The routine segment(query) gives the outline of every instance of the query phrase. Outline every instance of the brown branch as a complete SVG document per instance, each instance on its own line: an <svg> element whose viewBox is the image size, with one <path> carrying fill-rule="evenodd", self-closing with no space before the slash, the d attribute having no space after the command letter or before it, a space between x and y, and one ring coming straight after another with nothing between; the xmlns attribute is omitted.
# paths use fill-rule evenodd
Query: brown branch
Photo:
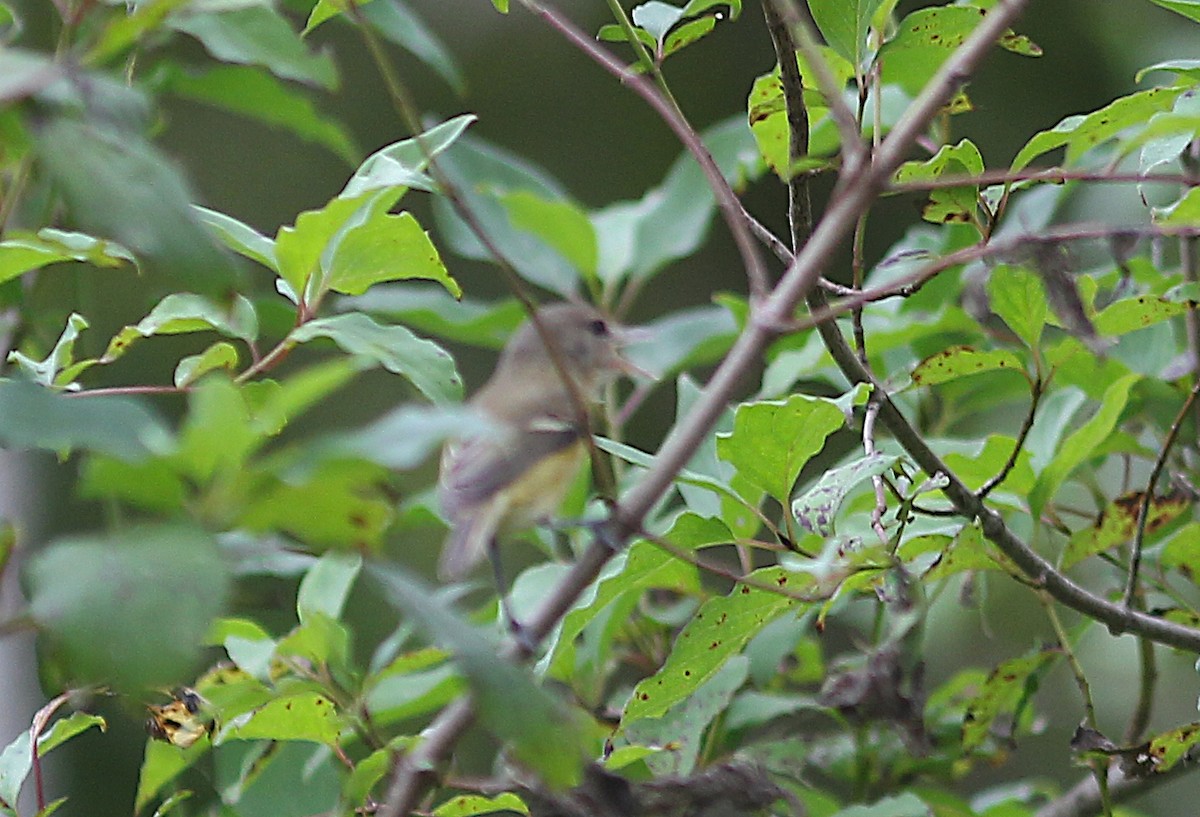
<svg viewBox="0 0 1200 817"><path fill-rule="evenodd" d="M1144 184L1157 183L1191 185L1200 185L1200 177L1188 173L1172 174L1153 174L1107 171L1071 170L1056 167L1044 168L1031 167L1016 171L1002 170L988 171L978 174L947 174L934 179L888 184L888 192L896 193L915 192L980 185L1012 184L1024 181L1037 181L1059 184L1071 181L1106 183L1131 183Z"/></svg>
<svg viewBox="0 0 1200 817"><path fill-rule="evenodd" d="M1160 643L1200 652L1200 631L1114 604L1074 583L1010 530L1000 515L978 498L945 464L893 403L883 387L860 362L836 326L827 321L816 326L832 358L850 382L872 384L880 400L880 416L901 446L928 475L944 474L948 485L942 490L957 512L969 519L979 519L983 533L1011 559L1032 584L1045 589L1057 601L1107 625L1113 633L1135 632ZM1000 0L972 34L943 65L880 146L871 165L858 173L855 183L846 185L777 287L767 306L780 302L791 304L794 290L809 283L806 276L815 276L861 212L865 211L925 127L986 52L1026 5L1027 0ZM823 291L809 287L807 299L814 318L829 306ZM785 87L787 105L802 105L802 89Z"/></svg>
<svg viewBox="0 0 1200 817"><path fill-rule="evenodd" d="M882 143L873 162L854 173L768 298L754 306L751 318L703 390L692 411L672 429L651 466L612 512L608 541L596 538L525 626L529 642L536 643L546 636L597 576L615 552L613 548L641 530L643 520L720 417L745 374L756 365L765 346L789 320L800 300L806 297L818 309L828 304L813 286L862 213L867 210L924 129L1023 8L1028 0L1000 0L979 26L949 58ZM1161 642L1200 651L1200 632L1113 605L1074 585L1010 532L999 515L984 506L962 482L953 476L876 383L881 396L880 416L917 463L929 474L947 474L946 496L967 517L980 519L984 532L1036 583L1045 587L1055 599L1109 624L1115 630L1135 630ZM461 701L442 711L424 733L422 744L402 759L380 815L394 817L410 811L429 783L428 771L443 760L473 719L469 701ZM649 83L634 76L571 25L533 0L522 2L641 95L663 115L690 147L698 141L684 124L674 119ZM819 325L835 360L852 382L873 382L830 321ZM715 192L735 236L750 235L738 215L740 209L720 174L706 173ZM510 642L505 657L524 658L527 648ZM756 257L743 249L743 260Z"/></svg>
<svg viewBox="0 0 1200 817"><path fill-rule="evenodd" d="M1156 485L1180 431L1200 391L1200 380L1197 380L1174 419L1147 481L1147 486L1139 506L1136 530L1131 551L1123 603L1128 608L1132 608L1137 591L1137 585L1146 528Z"/></svg>
<svg viewBox="0 0 1200 817"><path fill-rule="evenodd" d="M562 35L570 43L643 99L660 117L697 161L713 192L720 212L732 236L748 280L749 290L753 296L763 297L769 288L768 278L753 238L741 217L742 209L739 201L697 133L675 107L651 81L630 70L558 11L536 0L519 0L524 7Z"/></svg>
<svg viewBox="0 0 1200 817"><path fill-rule="evenodd" d="M1101 806L1102 799L1100 790L1095 777L1083 777L1072 789L1037 810L1035 817L1093 817ZM1196 767L1184 762L1179 762L1166 773L1157 773L1145 776L1131 776L1121 771L1118 765L1110 767L1107 777L1108 793L1112 803L1121 802L1143 792L1179 778L1185 771Z"/></svg>
<svg viewBox="0 0 1200 817"><path fill-rule="evenodd" d="M1031 383L1031 401L1030 406L1016 439L1013 450L1003 467L977 491L976 496L981 500L985 499L996 487L1003 483L1015 465L1029 433L1036 418L1036 414L1044 388L1044 385L1040 378Z"/></svg>

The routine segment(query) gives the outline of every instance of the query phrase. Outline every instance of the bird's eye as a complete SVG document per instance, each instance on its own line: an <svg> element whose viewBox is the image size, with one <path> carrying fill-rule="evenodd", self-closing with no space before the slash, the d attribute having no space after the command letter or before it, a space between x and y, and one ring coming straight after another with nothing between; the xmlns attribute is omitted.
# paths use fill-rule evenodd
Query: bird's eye
<svg viewBox="0 0 1200 817"><path fill-rule="evenodd" d="M606 322L602 319L594 319L588 323L588 329L594 336L603 337L609 333L609 328Z"/></svg>

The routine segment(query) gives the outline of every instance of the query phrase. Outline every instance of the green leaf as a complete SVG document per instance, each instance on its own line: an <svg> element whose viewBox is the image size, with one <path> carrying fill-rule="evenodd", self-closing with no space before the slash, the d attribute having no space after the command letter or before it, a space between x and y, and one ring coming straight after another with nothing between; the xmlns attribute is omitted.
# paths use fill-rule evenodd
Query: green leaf
<svg viewBox="0 0 1200 817"><path fill-rule="evenodd" d="M170 65L163 72L164 89L182 98L214 106L291 132L305 140L325 147L349 164L355 164L361 154L350 135L336 120L321 114L310 100L263 71L250 66L219 66L203 72L190 73Z"/></svg>
<svg viewBox="0 0 1200 817"><path fill-rule="evenodd" d="M1167 207L1154 209L1154 223L1170 226L1200 227L1200 188L1192 188L1175 203Z"/></svg>
<svg viewBox="0 0 1200 817"><path fill-rule="evenodd" d="M376 286L362 296L340 299L338 305L340 311L362 311L380 315L424 333L479 347L500 349L527 317L524 307L513 298L487 304L467 298L456 300L443 288L412 284Z"/></svg>
<svg viewBox="0 0 1200 817"><path fill-rule="evenodd" d="M135 813L139 813L161 792L209 750L210 744L203 740L184 750L165 742L149 739L146 742L144 757L138 779L138 786L135 798Z"/></svg>
<svg viewBox="0 0 1200 817"><path fill-rule="evenodd" d="M373 207L364 220L344 233L337 242L329 267L326 282L329 289L349 295L360 295L373 285L380 282L419 279L438 281L455 299L462 296L462 288L448 272L436 248L425 231L410 213L391 214Z"/></svg>
<svg viewBox="0 0 1200 817"><path fill-rule="evenodd" d="M371 793L377 783L386 777L391 768L393 753L387 748L376 750L366 757L356 762L353 769L345 780L342 790L342 796L345 803L356 808L368 806Z"/></svg>
<svg viewBox="0 0 1200 817"><path fill-rule="evenodd" d="M304 469L301 475L285 473L282 478L262 487L252 496L239 520L241 525L253 531L283 531L300 540L314 545L376 549L394 514L393 503L383 494L382 487L386 474L382 468L372 463L359 460L334 460L321 463L315 468Z"/></svg>
<svg viewBox="0 0 1200 817"><path fill-rule="evenodd" d="M447 800L433 810L433 817L471 817L499 812L529 815L529 808L515 793L505 792L493 797L478 795L458 795Z"/></svg>
<svg viewBox="0 0 1200 817"><path fill-rule="evenodd" d="M228 478L239 471L254 451L279 430L275 418L256 417L248 401L247 394L226 378L215 376L204 380L188 395L188 412L181 430L179 443L172 459L179 471L198 482L206 482L216 476Z"/></svg>
<svg viewBox="0 0 1200 817"><path fill-rule="evenodd" d="M362 12L367 22L387 39L416 57L432 69L460 95L466 91L466 80L453 55L431 29L404 3L397 0L376 0L362 6Z"/></svg>
<svg viewBox="0 0 1200 817"><path fill-rule="evenodd" d="M813 19L825 40L835 51L859 70L863 70L867 62L868 45L867 40L873 17L883 0L813 0L809 5Z"/></svg>
<svg viewBox="0 0 1200 817"><path fill-rule="evenodd" d="M324 555L306 574L300 585L297 600L297 612L300 622L304 623L311 614L320 613L332 619L340 618L348 594L361 569L362 561L361 555L331 552Z"/></svg>
<svg viewBox="0 0 1200 817"><path fill-rule="evenodd" d="M106 498L123 500L134 507L165 514L181 510L188 495L184 480L171 463L161 458L148 459L135 463L126 462L108 457L93 455L85 460L80 478L79 489L81 496L90 499Z"/></svg>
<svg viewBox="0 0 1200 817"><path fill-rule="evenodd" d="M32 730L24 730L0 752L0 809L11 814L4 807L9 804L16 804L22 787L33 767ZM50 729L37 736L37 755L41 757L71 738L95 726L104 731L107 727L106 722L102 717L84 712L75 712L54 722ZM64 700L60 697L52 701L35 716L35 724L44 718L48 719Z"/></svg>
<svg viewBox="0 0 1200 817"><path fill-rule="evenodd" d="M669 33L663 45L662 54L664 58L677 52L707 35L714 29L718 18L714 16L703 16L685 23L677 27Z"/></svg>
<svg viewBox="0 0 1200 817"><path fill-rule="evenodd" d="M358 312L310 321L293 331L290 338L300 344L319 338L329 338L349 354L371 361L394 373L406 377L423 394L435 403L453 402L461 399L463 387L453 360L447 352L435 343L419 338L405 327L396 325L383 326Z"/></svg>
<svg viewBox="0 0 1200 817"><path fill-rule="evenodd" d="M37 130L36 147L47 175L59 190L75 221L88 233L117 240L139 258L144 272L166 275L176 287L205 294L226 294L240 283L240 275L232 257L222 251L202 225L191 205L192 195L179 171L164 155L138 135L103 125L56 117Z"/></svg>
<svg viewBox="0 0 1200 817"><path fill-rule="evenodd" d="M50 729L38 738L38 751L40 756L44 756L49 752L74 737L93 727L97 727L102 731L106 731L107 727L105 719L101 716L81 711L77 711L54 722Z"/></svg>
<svg viewBox="0 0 1200 817"><path fill-rule="evenodd" d="M625 597L639 598L647 588L665 589L680 593L696 592L700 585L697 569L683 560L674 557L650 541L639 540L612 560L597 582L582 595L573 609L564 616L545 660L554 676L567 680L575 670L569 661L572 647L580 633L605 610ZM691 550L732 541L734 536L720 520L704 518L685 512L676 519L664 537L675 546Z"/></svg>
<svg viewBox="0 0 1200 817"><path fill-rule="evenodd" d="M615 203L593 214L592 220L597 232L599 255L598 268L602 281L647 280L671 262L691 255L700 247L707 235L715 207L712 191L692 156L685 152L672 165L662 183L636 201ZM704 131L703 140L725 178L736 188L761 172L752 135L743 117L733 117Z"/></svg>
<svg viewBox="0 0 1200 817"><path fill-rule="evenodd" d="M1140 83L1147 73L1158 70L1167 71L1193 80L1200 79L1200 59L1178 59L1162 61L1140 69L1135 76L1135 82Z"/></svg>
<svg viewBox="0 0 1200 817"><path fill-rule="evenodd" d="M934 181L944 176L978 175L984 171L984 163L978 148L966 138L955 145L943 145L933 157L927 160L906 162L896 171L895 183ZM922 211L922 218L933 223L975 223L979 204L979 185L965 185L961 187L931 190L929 200Z"/></svg>
<svg viewBox="0 0 1200 817"><path fill-rule="evenodd" d="M1193 722L1154 736L1150 741L1147 751L1151 759L1155 773L1160 774L1167 772L1187 756L1188 752L1200 742L1200 722ZM1197 3L1197 14L1200 15L1200 3Z"/></svg>
<svg viewBox="0 0 1200 817"><path fill-rule="evenodd" d="M356 215L377 205L386 210L392 203L383 191L372 195L364 193L353 197L336 196L320 209L301 212L292 226L281 226L277 233L274 246L280 276L297 295L304 293L308 300L319 297L327 287L325 258L327 250L338 235L344 231Z"/></svg>
<svg viewBox="0 0 1200 817"><path fill-rule="evenodd" d="M61 388L71 390L78 390L80 386L60 377L60 373L74 362L74 345L80 332L90 325L83 316L72 312L68 317L66 326L51 351L44 360L36 361L19 351L9 352L8 361L16 364L29 379L48 388Z"/></svg>
<svg viewBox="0 0 1200 817"><path fill-rule="evenodd" d="M193 204L193 209L202 223L206 225L220 242L238 254L251 259L277 273L279 272L278 262L275 255L275 242L259 233L248 225L228 215Z"/></svg>
<svg viewBox="0 0 1200 817"><path fill-rule="evenodd" d="M17 540L15 527L9 521L0 521L0 576L3 576L5 571L14 552Z"/></svg>
<svg viewBox="0 0 1200 817"><path fill-rule="evenodd" d="M906 792L899 795L882 798L870 805L856 805L836 811L831 817L933 817L934 811L919 797L915 793Z"/></svg>
<svg viewBox="0 0 1200 817"><path fill-rule="evenodd" d="M309 83L331 90L337 86L336 67L331 55L310 53L297 33L286 19L269 5L255 4L211 12L201 11L173 16L168 20L171 27L199 40L210 54L218 60L246 65L263 65L280 78Z"/></svg>
<svg viewBox="0 0 1200 817"><path fill-rule="evenodd" d="M922 386L937 385L984 372L1006 369L1024 373L1024 366L1021 360L1015 353L1005 350L995 350L981 351L968 346L953 346L922 360L912 372L911 377L914 384Z"/></svg>
<svg viewBox="0 0 1200 817"><path fill-rule="evenodd" d="M39 448L59 452L81 449L96 451L127 461L143 460L154 451L164 450L170 443L169 431L160 419L140 402L128 397L108 396L68 397L26 382L0 379L0 444L13 449Z"/></svg>
<svg viewBox="0 0 1200 817"><path fill-rule="evenodd" d="M340 195L349 199L374 190L412 187L424 190L435 189L432 180L423 172L431 159L435 158L457 141L469 125L478 119L474 114L463 114L436 125L418 136L393 143L380 149L365 159L348 182Z"/></svg>
<svg viewBox="0 0 1200 817"><path fill-rule="evenodd" d="M1040 476L1029 497L1031 512L1035 519L1040 518L1042 509L1055 494L1069 475L1081 464L1092 455L1093 451L1111 434L1128 400L1130 390L1141 377L1135 374L1129 374L1116 381L1105 391L1100 408L1090 420L1065 439L1060 449Z"/></svg>
<svg viewBox="0 0 1200 817"><path fill-rule="evenodd" d="M1090 556L1125 545L1133 540L1138 526L1138 519L1145 496L1144 492L1138 491L1125 494L1116 498L1105 507L1092 526L1083 528L1072 534L1061 556L1060 567L1065 570ZM1192 504L1191 499L1181 491L1174 491L1168 494L1154 497L1148 506L1145 532L1148 539L1154 539L1154 534L1189 509Z"/></svg>
<svg viewBox="0 0 1200 817"><path fill-rule="evenodd" d="M729 659L740 652L747 642L768 623L801 603L796 599L755 586L739 584L726 596L720 596L705 602L680 633L668 658L658 672L638 683L625 706L621 721L626 724L645 718L661 717L670 708L686 698L720 670ZM812 584L812 577L788 572L779 566L755 570L750 576L757 586L775 586L794 592Z"/></svg>
<svg viewBox="0 0 1200 817"><path fill-rule="evenodd" d="M100 681L128 690L177 683L199 658L210 621L222 612L229 589L228 571L216 541L203 530L178 524L161 524L127 528L109 534L62 538L34 556L29 565L30 609L51 646L66 663L71 677Z"/></svg>
<svg viewBox="0 0 1200 817"><path fill-rule="evenodd" d="M1200 22L1200 0L1150 0L1155 4L1180 14L1195 22Z"/></svg>
<svg viewBox="0 0 1200 817"><path fill-rule="evenodd" d="M986 12L977 6L962 5L917 9L903 18L895 36L884 45L880 52L882 67L882 79L885 84L897 84L913 97L919 93L942 65L978 26ZM1041 49L1024 37L1007 30L998 40L998 44L1007 50L1028 56L1041 55Z"/></svg>
<svg viewBox="0 0 1200 817"><path fill-rule="evenodd" d="M727 709L734 695L748 678L749 661L745 656L739 655L732 658L695 691L661 717L622 723L625 736L631 744L664 747L664 751L651 754L645 758L646 765L656 776L693 774L703 745L703 740L710 724Z"/></svg>
<svg viewBox="0 0 1200 817"><path fill-rule="evenodd" d="M1039 344L1049 311L1049 307L1040 277L1027 269L1001 264L991 272L987 284L987 292L991 308L1030 349L1037 349Z"/></svg>
<svg viewBox="0 0 1200 817"><path fill-rule="evenodd" d="M0 284L13 279L27 272L65 261L82 261L101 267L112 268L135 262L131 254L120 245L81 233L60 231L45 227L35 234L18 231L10 231L6 240L0 242Z"/></svg>
<svg viewBox="0 0 1200 817"><path fill-rule="evenodd" d="M309 741L331 746L335 745L342 726L335 704L328 698L318 693L302 693L275 697L262 706L224 722L213 740L215 746L233 740Z"/></svg>
<svg viewBox="0 0 1200 817"><path fill-rule="evenodd" d="M855 460L842 466L826 471L814 485L791 503L791 513L805 530L827 538L835 533L834 521L839 508L852 490L866 480L885 473L898 461L899 457L876 453Z"/></svg>
<svg viewBox="0 0 1200 817"><path fill-rule="evenodd" d="M577 783L581 775L585 750L584 731L569 711L547 691L535 685L527 672L499 656L494 643L465 621L426 587L397 570L375 566L373 571L393 603L445 648L453 652L455 661L470 682L479 718L492 733L513 744L516 756L539 775L543 783L554 788L564 788Z"/></svg>
<svg viewBox="0 0 1200 817"><path fill-rule="evenodd" d="M783 401L770 401L742 404L735 411L733 432L717 436L717 451L722 459L734 465L738 472L780 502L787 504L793 486L802 468L823 446L827 437L845 425L845 416L833 401L796 394Z"/></svg>
<svg viewBox="0 0 1200 817"><path fill-rule="evenodd" d="M728 309L717 306L701 306L677 310L646 325L647 340L627 347L624 354L631 362L660 378L691 367L716 361L728 350L737 336L738 328L737 321Z"/></svg>
<svg viewBox="0 0 1200 817"><path fill-rule="evenodd" d="M208 373L219 369L236 370L239 360L238 353L235 347L227 342L221 341L211 345L200 354L184 357L178 363L173 375L173 382L176 387L181 388L187 387Z"/></svg>
<svg viewBox="0 0 1200 817"><path fill-rule="evenodd" d="M426 715L439 709L470 691L468 685L451 662L428 670L418 670L388 667L373 679L365 698L367 708L374 722L381 725L387 725Z"/></svg>
<svg viewBox="0 0 1200 817"><path fill-rule="evenodd" d="M978 490L989 480L1000 472L1010 456L1017 442L1013 437L1000 435L989 435L981 447L975 442L975 451L968 453L953 451L946 453L943 458L948 467L972 490ZM1035 479L1027 450L1023 449L1018 456L1015 464L1003 483L1003 490L1023 496L1032 488Z"/></svg>
<svg viewBox="0 0 1200 817"><path fill-rule="evenodd" d="M661 44L671 28L683 18L683 9L658 0L650 0L632 9L631 17L634 24L651 35L657 43Z"/></svg>
<svg viewBox="0 0 1200 817"><path fill-rule="evenodd" d="M820 166L811 164L814 159L832 154L838 150L840 137L830 118L826 100L816 91L807 92L804 98L809 120L809 135L808 156L800 158L794 167L790 158L790 132L779 66L773 72L756 77L747 100L748 121L761 156L774 173L786 182L801 169L813 170ZM851 63L828 47L821 47L820 53L831 72L836 86L842 89L855 73ZM798 53L797 61L806 89L819 87L807 62ZM886 118L883 124L885 129L889 126Z"/></svg>
<svg viewBox="0 0 1200 817"><path fill-rule="evenodd" d="M1117 336L1138 330L1186 313L1190 308L1188 303L1172 301L1162 296L1142 295L1117 301L1108 306L1093 318L1093 325L1098 333L1105 336Z"/></svg>
<svg viewBox="0 0 1200 817"><path fill-rule="evenodd" d="M1145 124L1155 113L1171 108L1185 87L1154 88L1122 97L1095 112L1067 117L1050 130L1042 131L1032 137L1015 157L1011 169L1015 171L1025 168L1033 159L1059 147L1067 147L1065 164L1069 165L1075 162L1088 150L1114 137L1127 128Z"/></svg>
<svg viewBox="0 0 1200 817"><path fill-rule="evenodd" d="M562 187L543 170L514 154L476 138L467 137L459 140L445 155L439 166L464 199L464 203L492 242L512 264L517 273L532 283L566 298L577 291L578 278L573 267L562 255L539 238L513 225L502 199L512 191L524 191L550 202L563 200L567 196ZM475 260L492 260L490 250L482 245L472 229L460 219L454 207L442 197L434 198L434 212L440 228L439 233L444 244L463 257Z"/></svg>
<svg viewBox="0 0 1200 817"><path fill-rule="evenodd" d="M343 454L362 458L392 470L406 470L414 468L424 462L450 438L478 436L494 426L482 413L468 407L453 405L426 406L422 405L402 405L360 430L335 435L307 446L309 450L321 454Z"/></svg>
<svg viewBox="0 0 1200 817"><path fill-rule="evenodd" d="M137 339L154 336L209 331L214 331L226 336L252 343L258 336L258 321L253 305L243 296L236 294L227 306L204 297L188 293L175 293L165 297L136 325L125 327L111 339L100 361L106 363L119 359Z"/></svg>
<svg viewBox="0 0 1200 817"><path fill-rule="evenodd" d="M1036 687L1036 676L1053 660L1062 655L1058 648L1047 648L1029 655L1008 660L992 670L978 693L967 706L962 728L962 751L969 753L979 748L989 736L996 721L1003 713L1015 711Z"/></svg>
<svg viewBox="0 0 1200 817"><path fill-rule="evenodd" d="M519 190L503 195L501 199L507 209L513 226L536 236L560 254L585 277L592 278L596 277L598 253L596 232L586 214L572 202L566 199L548 200L531 191Z"/></svg>

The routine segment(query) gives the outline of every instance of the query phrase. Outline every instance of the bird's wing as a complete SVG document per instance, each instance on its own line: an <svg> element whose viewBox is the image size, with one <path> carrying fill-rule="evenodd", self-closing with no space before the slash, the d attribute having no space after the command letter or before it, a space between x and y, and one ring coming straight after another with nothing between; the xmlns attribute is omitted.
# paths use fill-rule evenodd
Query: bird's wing
<svg viewBox="0 0 1200 817"><path fill-rule="evenodd" d="M443 452L438 492L443 512L453 521L502 490L540 461L571 446L581 438L578 426L548 417L540 417L519 428L513 427L449 444Z"/></svg>

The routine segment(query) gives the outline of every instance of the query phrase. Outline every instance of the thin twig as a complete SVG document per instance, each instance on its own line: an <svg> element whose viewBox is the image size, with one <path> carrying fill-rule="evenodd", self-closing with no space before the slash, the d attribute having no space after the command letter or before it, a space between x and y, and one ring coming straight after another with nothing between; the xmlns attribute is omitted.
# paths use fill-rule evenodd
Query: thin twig
<svg viewBox="0 0 1200 817"><path fill-rule="evenodd" d="M887 509L887 500L883 476L877 475L872 477L872 482L876 499L876 503L871 516L871 526L883 545L888 546L889 538L883 524L883 517ZM871 399L864 413L863 431L864 453L869 457L877 453L875 438L875 424L879 410L879 403Z"/></svg>
<svg viewBox="0 0 1200 817"><path fill-rule="evenodd" d="M1158 675L1155 644L1147 638L1138 638L1139 658L1139 695L1125 732L1124 745L1135 745L1140 741L1149 724L1152 712Z"/></svg>
<svg viewBox="0 0 1200 817"><path fill-rule="evenodd" d="M1044 385L1041 379L1034 379L1031 384L1031 401L1030 406L1016 439L1013 450L1002 468L981 487L976 493L977 499L984 500L993 490L1004 482L1015 466L1028 435L1036 418L1037 411L1044 389Z"/></svg>
<svg viewBox="0 0 1200 817"><path fill-rule="evenodd" d="M998 513L987 506L951 471L865 369L836 327L827 321L816 326L833 360L852 384L872 384L881 395L880 417L904 450L928 474L944 474L948 483L942 492L962 517L979 520L984 535L1011 559L1032 584L1043 588L1061 603L1107 625L1113 633L1134 632L1161 643L1200 653L1200 630L1114 604L1076 584L1013 533ZM902 160L907 149L980 59L1026 5L1027 0L1000 0L971 35L946 62L878 148L871 166L858 174L860 181L845 187L777 287L772 299L791 305L795 288L806 282L804 275L815 276L853 225L859 213L868 206L884 177L889 176ZM811 288L807 295L813 319L830 308L823 292ZM788 104L802 105L802 89L784 89Z"/></svg>
<svg viewBox="0 0 1200 817"><path fill-rule="evenodd" d="M1139 506L1136 530L1132 545L1123 602L1125 608L1132 608L1136 594L1145 534L1157 482L1165 466L1170 452L1200 390L1200 380L1197 380L1174 419L1147 481L1147 486Z"/></svg>
<svg viewBox="0 0 1200 817"><path fill-rule="evenodd" d="M1093 817L1101 806L1102 796L1095 777L1089 776L1083 778L1067 792L1043 806L1036 812L1035 817ZM1122 802L1138 794L1178 779L1182 774L1195 770L1195 765L1180 762L1166 772L1147 775L1130 776L1121 770L1118 763L1110 767L1106 780L1109 799L1112 803Z"/></svg>
<svg viewBox="0 0 1200 817"><path fill-rule="evenodd" d="M1081 170L1070 170L1057 167L1029 167L1018 171L1004 170L987 171L977 174L946 174L939 177L905 182L891 182L886 190L891 193L920 192L941 189L1002 184L1012 184L1024 181L1037 181L1055 184L1060 184L1073 181L1103 183L1115 183L1200 185L1200 177L1187 173L1148 173Z"/></svg>
<svg viewBox="0 0 1200 817"><path fill-rule="evenodd" d="M806 16L802 14L792 0L767 0L766 5L770 7L770 16L789 28L795 50L802 54L830 111L830 115L839 132L844 179L851 175L858 167L869 159L869 155L862 141L860 125L853 110L846 104L843 94L844 88L839 86L820 51L814 30ZM804 154L791 154L789 166Z"/></svg>
<svg viewBox="0 0 1200 817"><path fill-rule="evenodd" d="M770 289L766 271L753 239L741 216L741 204L697 133L669 100L645 77L631 71L557 10L536 0L519 0L524 7L559 33L569 42L649 104L697 161L713 192L720 212L731 234L740 257L752 296L762 296Z"/></svg>

